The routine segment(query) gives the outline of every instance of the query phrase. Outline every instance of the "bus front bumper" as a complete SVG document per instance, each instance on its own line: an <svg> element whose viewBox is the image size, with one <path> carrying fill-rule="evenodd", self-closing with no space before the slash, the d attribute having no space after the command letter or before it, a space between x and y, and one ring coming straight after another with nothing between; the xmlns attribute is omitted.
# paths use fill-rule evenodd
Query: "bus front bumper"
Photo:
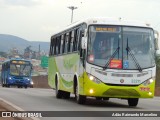
<svg viewBox="0 0 160 120"><path fill-rule="evenodd" d="M153 98L154 96L154 90L155 84L155 80L150 84L146 86L145 86L142 84L135 86L130 86L132 85L128 86L124 85L125 86L119 85L121 86L115 85L108 85L104 83L102 83L102 82L98 84L88 79L85 79L82 85L81 83L80 86L79 93L82 95L94 97L101 97L118 98Z"/></svg>

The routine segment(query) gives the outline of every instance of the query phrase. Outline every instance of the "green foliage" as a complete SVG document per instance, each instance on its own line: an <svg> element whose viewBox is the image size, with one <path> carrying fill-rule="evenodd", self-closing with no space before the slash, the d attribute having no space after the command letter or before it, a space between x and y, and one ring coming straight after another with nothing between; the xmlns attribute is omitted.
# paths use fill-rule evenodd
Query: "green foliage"
<svg viewBox="0 0 160 120"><path fill-rule="evenodd" d="M160 55L157 55L156 58L156 68L157 66L156 75L156 86L160 86Z"/></svg>
<svg viewBox="0 0 160 120"><path fill-rule="evenodd" d="M160 69L160 56L158 54L156 57L156 64L158 69Z"/></svg>

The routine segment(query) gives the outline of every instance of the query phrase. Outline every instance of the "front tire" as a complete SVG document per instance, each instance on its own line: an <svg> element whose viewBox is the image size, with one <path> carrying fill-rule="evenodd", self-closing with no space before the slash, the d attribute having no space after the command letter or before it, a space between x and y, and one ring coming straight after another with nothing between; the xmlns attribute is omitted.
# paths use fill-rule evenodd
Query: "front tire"
<svg viewBox="0 0 160 120"><path fill-rule="evenodd" d="M75 97L78 104L85 104L86 100L86 96L80 95L78 92L78 85L76 85L75 90Z"/></svg>
<svg viewBox="0 0 160 120"><path fill-rule="evenodd" d="M10 84L7 84L6 87L9 88L10 88Z"/></svg>
<svg viewBox="0 0 160 120"><path fill-rule="evenodd" d="M137 98L129 98L128 101L128 105L132 107L136 107L138 103L139 99Z"/></svg>

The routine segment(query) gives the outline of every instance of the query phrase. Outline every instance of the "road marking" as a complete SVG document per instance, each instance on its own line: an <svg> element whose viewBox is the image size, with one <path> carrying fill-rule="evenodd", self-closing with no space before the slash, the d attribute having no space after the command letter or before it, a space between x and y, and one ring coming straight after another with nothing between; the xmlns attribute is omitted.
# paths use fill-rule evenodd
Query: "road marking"
<svg viewBox="0 0 160 120"><path fill-rule="evenodd" d="M16 110L21 111L26 111L21 108L10 102L2 98L0 98L0 101L2 101L16 109ZM41 119L37 118L31 117L32 120L39 120ZM23 119L23 118L22 117L22 119Z"/></svg>

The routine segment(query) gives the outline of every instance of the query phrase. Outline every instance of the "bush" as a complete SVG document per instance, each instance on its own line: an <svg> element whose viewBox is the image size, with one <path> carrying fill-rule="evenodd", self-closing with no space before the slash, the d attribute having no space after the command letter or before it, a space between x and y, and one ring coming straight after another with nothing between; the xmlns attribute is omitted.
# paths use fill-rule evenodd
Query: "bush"
<svg viewBox="0 0 160 120"><path fill-rule="evenodd" d="M160 55L157 55L156 58L156 68L157 66L156 71L156 86L159 86L160 88Z"/></svg>

